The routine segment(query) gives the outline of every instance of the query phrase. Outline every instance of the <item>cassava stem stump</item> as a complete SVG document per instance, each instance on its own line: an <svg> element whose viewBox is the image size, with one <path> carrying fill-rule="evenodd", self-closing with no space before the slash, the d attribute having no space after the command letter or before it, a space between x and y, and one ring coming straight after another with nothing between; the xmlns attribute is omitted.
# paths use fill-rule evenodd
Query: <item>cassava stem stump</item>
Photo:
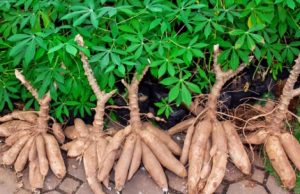
<svg viewBox="0 0 300 194"><path fill-rule="evenodd" d="M1 163L5 165L14 165L15 172L22 172L28 162L29 164L29 181L33 190L42 188L44 183L45 176L47 175L50 168L57 178L63 178L66 173L66 169L60 150L58 143L64 141L64 135L59 124L54 121L52 128L53 135L49 133L48 119L50 118L49 113L50 108L49 104L51 100L49 91L40 99L37 92L26 79L18 70L15 70L15 75L27 89L35 98L38 102L40 106L40 110L38 112L30 111L15 111L0 118L0 122L4 122L0 126L0 136L6 137L5 143L11 147L3 153ZM53 127L55 127L55 133L53 128Z"/></svg>
<svg viewBox="0 0 300 194"><path fill-rule="evenodd" d="M149 123L144 123L141 121L138 103L138 87L141 80L147 71L148 67L146 67L141 74L135 73L130 84L129 84L123 80L122 81L128 91L129 106L130 114L130 125L119 131L114 135L107 146L102 168L98 171L98 178L101 182L108 177L111 170L112 170L114 161L117 160L117 163L115 169L115 183L117 191L121 191L124 187L126 181L131 179L142 163L143 163L146 169L155 182L161 187L164 192L168 191L167 179L162 167L164 167L181 177L188 176L185 167L176 159L174 155L181 155L181 149L168 134ZM117 159L117 152L121 149L121 154L118 160Z"/></svg>
<svg viewBox="0 0 300 194"><path fill-rule="evenodd" d="M300 95L300 88L294 89L294 86L297 80L300 73L300 54L296 60L295 59L295 64L292 69L283 89L281 97L279 102L276 106L268 101L264 107L258 106L254 107L258 109L263 114L252 117L245 123L244 130L248 129L247 125L250 120L258 123L257 119L263 117L264 119L263 121L259 120L260 124L259 127L255 128L244 138L244 143L257 145L264 144L266 152L270 160L272 165L276 172L279 176L284 187L288 189L294 188L296 181L296 175L290 161L294 164L297 169L300 170L300 145L297 139L291 134L287 131L285 127L285 123L287 120L287 115L289 112L288 107L291 100L295 97Z"/></svg>
<svg viewBox="0 0 300 194"><path fill-rule="evenodd" d="M174 134L188 128L180 161L184 164L189 163L188 176L188 194L195 194L201 193L206 194L212 194L217 188L221 182L225 174L226 166L229 155L233 163L245 174L249 174L251 170L251 166L249 158L237 133L235 127L231 121L226 121L222 122L217 119L217 102L222 88L225 83L243 70L246 66L246 64L241 64L240 66L235 72L231 70L223 72L218 64L217 59L219 52L219 45L214 45L214 61L213 65L216 76L216 81L212 88L207 100L205 108L196 117L182 122L170 129L169 134Z"/></svg>
<svg viewBox="0 0 300 194"><path fill-rule="evenodd" d="M66 150L69 157L74 157L83 158L83 163L87 181L92 191L96 194L105 194L97 178L97 170L102 168L104 159L104 155L108 142L107 138L108 138L107 134L103 131L104 127L104 123L105 105L109 99L116 91L112 91L108 93L101 91L93 74L87 58L83 52L80 52L81 59L85 73L87 77L89 83L97 99L97 105L95 109L95 114L93 124L92 126L87 125L80 119L75 119L74 126L71 126L66 129L66 136L73 140L63 145L62 149ZM84 43L83 39L80 35L76 35L75 40L79 46L84 47ZM105 177L102 181L105 186L108 187L108 177Z"/></svg>

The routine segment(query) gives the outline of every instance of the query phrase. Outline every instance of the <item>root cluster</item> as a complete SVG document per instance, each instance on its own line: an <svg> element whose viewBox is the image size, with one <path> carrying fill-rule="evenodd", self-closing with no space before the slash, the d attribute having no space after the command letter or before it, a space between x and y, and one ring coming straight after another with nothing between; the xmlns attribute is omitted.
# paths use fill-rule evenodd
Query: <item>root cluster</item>
<svg viewBox="0 0 300 194"><path fill-rule="evenodd" d="M294 89L294 86L300 73L300 54L295 61L295 64L285 85L282 92L279 103L276 105L272 100L268 100L265 106L256 105L252 109L258 110L259 114L249 118L245 123L243 129L244 133L247 133L244 139L244 143L257 145L264 144L266 152L270 160L273 167L280 178L284 187L291 189L295 186L296 180L296 174L291 164L292 162L299 171L300 169L300 145L298 141L286 128L285 124L288 119L288 113L289 115L288 107L291 100L295 97L300 95L300 89Z"/></svg>
<svg viewBox="0 0 300 194"><path fill-rule="evenodd" d="M97 98L97 106L93 126L86 125L82 120L76 119L73 126L66 128L65 132L67 137L73 140L61 147L67 151L68 156L83 158L84 167L88 183L94 193L102 194L103 191L99 182L108 187L109 175L115 165L115 185L117 191L121 191L124 187L126 181L131 179L139 168L142 162L149 173L157 184L166 192L168 191L167 179L162 166L165 167L179 176L184 177L187 175L185 167L177 160L173 154L177 155L181 155L181 149L168 134L162 131L149 123L142 123L140 116L138 104L138 88L140 81L145 74L148 68L143 71L141 75L135 74L130 85L123 80L123 83L128 90L129 105L130 113L130 125L110 136L103 131L105 103L113 95L114 91L107 94L100 90L93 75L86 56L81 52L81 60L88 80ZM82 37L78 35L75 39L80 46L84 46Z"/></svg>
<svg viewBox="0 0 300 194"><path fill-rule="evenodd" d="M83 163L87 181L90 187L95 194L104 194L102 189L101 184L98 183L97 176L98 169L102 169L105 156L104 156L110 137L103 131L104 127L104 123L105 105L109 99L116 91L112 91L108 93L101 91L93 74L87 58L83 52L80 52L81 58L83 65L84 70L87 77L90 85L97 98L97 105L95 109L95 115L93 125L87 125L80 119L74 119L74 126L70 126L65 129L65 133L68 138L72 140L68 143L64 144L61 148L66 151L69 157L83 158ZM80 46L84 47L84 42L81 36L77 34L75 40ZM101 182L109 189L109 177L105 177Z"/></svg>
<svg viewBox="0 0 300 194"><path fill-rule="evenodd" d="M196 194L200 193L209 194L213 193L217 188L223 179L225 173L227 161L229 156L234 164L245 174L249 174L251 170L251 166L250 161L234 125L231 121L219 121L217 117L217 102L222 88L225 83L245 68L246 64L241 64L236 72L231 71L223 72L217 62L217 60L219 49L218 45L214 45L214 70L216 74L216 81L209 95L204 110L195 117L182 122L170 129L168 132L172 135L185 129L187 129L187 131L183 149L180 159L181 163L184 164L189 163L188 176L188 194Z"/></svg>
<svg viewBox="0 0 300 194"><path fill-rule="evenodd" d="M166 176L162 167L164 167L181 177L187 176L187 172L184 166L176 159L174 155L181 155L181 148L177 144L170 136L170 135L149 123L143 123L140 118L138 103L138 86L142 78L145 74L148 68L146 67L140 77L136 72L133 78L131 84L126 83L124 80L122 81L128 90L128 94L130 114L130 125L119 131L113 136L109 143L105 152L105 158L103 162L103 167L99 169L98 178L101 182L108 176L113 167L114 161L117 160L115 168L115 183L117 191L121 191L124 187L126 181L131 179L142 163L155 182L161 187L164 192L168 192L168 185Z"/></svg>
<svg viewBox="0 0 300 194"><path fill-rule="evenodd" d="M2 154L1 163L5 165L14 165L14 169L18 173L23 171L28 161L29 164L29 181L33 190L43 188L45 176L48 175L49 167L58 178L63 178L66 173L66 168L61 153L58 142L62 143L64 141L65 137L62 131L60 124L54 122L50 131L48 126L49 114L49 103L51 99L49 93L39 100L37 92L30 84L20 72L17 69L15 72L16 76L28 90L36 99L39 102L40 108L39 112L29 111L15 111L0 118L0 136L5 138L5 144L10 148Z"/></svg>

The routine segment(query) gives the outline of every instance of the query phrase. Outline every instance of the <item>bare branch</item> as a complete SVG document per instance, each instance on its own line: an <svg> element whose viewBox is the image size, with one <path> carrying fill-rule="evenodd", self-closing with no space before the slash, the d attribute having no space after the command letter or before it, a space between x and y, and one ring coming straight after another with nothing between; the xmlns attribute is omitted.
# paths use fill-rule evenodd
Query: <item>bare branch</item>
<svg viewBox="0 0 300 194"><path fill-rule="evenodd" d="M40 99L39 99L37 90L34 88L33 87L29 82L19 70L15 69L15 75L16 77L27 89L37 101L40 101Z"/></svg>

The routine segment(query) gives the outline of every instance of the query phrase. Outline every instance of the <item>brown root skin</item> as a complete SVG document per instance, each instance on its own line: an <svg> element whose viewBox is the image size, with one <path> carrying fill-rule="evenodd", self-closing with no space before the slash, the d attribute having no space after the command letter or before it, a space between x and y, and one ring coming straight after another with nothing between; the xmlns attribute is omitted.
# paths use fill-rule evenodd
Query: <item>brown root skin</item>
<svg viewBox="0 0 300 194"><path fill-rule="evenodd" d="M32 129L33 126L32 123L26 122L27 121L15 120L11 120L13 121L9 121L2 124L0 124L0 137L8 137L19 131L23 130L27 130Z"/></svg>
<svg viewBox="0 0 300 194"><path fill-rule="evenodd" d="M186 134L184 143L181 156L180 157L180 162L184 165L186 164L188 160L189 152L192 140L193 135L195 130L195 128L192 124L188 129Z"/></svg>
<svg viewBox="0 0 300 194"><path fill-rule="evenodd" d="M214 193L214 192L220 184L222 182L223 178L225 175L227 160L227 153L225 153L221 151L217 151L214 156L213 159L213 163L211 172L208 178L205 186L202 192L200 193L206 194L210 194Z"/></svg>
<svg viewBox="0 0 300 194"><path fill-rule="evenodd" d="M250 144L259 145L264 144L268 136L269 132L265 131L267 130L262 129L260 130L259 130L255 132L253 132L249 134L242 140L244 142L242 143Z"/></svg>
<svg viewBox="0 0 300 194"><path fill-rule="evenodd" d="M138 136L137 135L137 139L136 141L134 150L131 163L130 168L129 170L127 179L130 180L137 171L139 168L141 163L142 157L142 142L140 137Z"/></svg>
<svg viewBox="0 0 300 194"><path fill-rule="evenodd" d="M122 190L127 179L128 172L129 170L132 159L133 154L136 140L136 135L134 134L130 134L126 139L123 148L123 150L119 159L116 165L115 170L115 186L117 191L121 191Z"/></svg>
<svg viewBox="0 0 300 194"><path fill-rule="evenodd" d="M13 112L2 117L0 117L0 122L6 122L14 120L18 120L25 121L31 123L36 123L37 119L38 118L36 113L31 112L27 111L20 111L17 110L13 111Z"/></svg>
<svg viewBox="0 0 300 194"><path fill-rule="evenodd" d="M92 143L86 150L83 155L84 168L86 176L87 181L94 194L104 194L100 184L98 184L97 177L97 168L98 160L97 162L96 144L94 143Z"/></svg>
<svg viewBox="0 0 300 194"><path fill-rule="evenodd" d="M40 168L40 172L43 176L44 178L47 174L49 169L49 165L48 160L46 154L45 142L42 136L43 135L38 135L35 140L37 149L38 159Z"/></svg>
<svg viewBox="0 0 300 194"><path fill-rule="evenodd" d="M171 136L166 133L160 129L159 129L151 124L149 123L143 123L143 126L145 126L146 130L150 131L153 134L160 139L163 143L167 145L167 146L173 154L178 155L180 155L182 150L181 149L179 145L171 138Z"/></svg>
<svg viewBox="0 0 300 194"><path fill-rule="evenodd" d="M9 146L11 146L15 144L19 139L26 135L30 135L31 131L29 130L21 130L23 131L19 131L13 134L7 138L5 140L5 144Z"/></svg>
<svg viewBox="0 0 300 194"><path fill-rule="evenodd" d="M172 136L173 135L177 133L183 132L184 131L191 125L195 122L195 118L193 117L189 119L187 119L177 124L168 130L168 134Z"/></svg>
<svg viewBox="0 0 300 194"><path fill-rule="evenodd" d="M76 130L74 125L70 126L69 126L64 129L64 134L65 132L66 137L72 140L79 138L80 136L77 130Z"/></svg>
<svg viewBox="0 0 300 194"><path fill-rule="evenodd" d="M2 163L5 165L12 165L16 159L19 153L30 137L29 135L26 135L21 138L13 145L12 145L10 149L3 153L2 159Z"/></svg>
<svg viewBox="0 0 300 194"><path fill-rule="evenodd" d="M280 136L280 141L286 153L290 159L297 168L299 171L300 169L300 152L299 154L300 149L300 145L297 139L291 134L286 132L287 133L282 133Z"/></svg>
<svg viewBox="0 0 300 194"><path fill-rule="evenodd" d="M65 139L65 136L63 132L61 124L55 122L52 127L52 130L54 135L60 144L64 143Z"/></svg>
<svg viewBox="0 0 300 194"><path fill-rule="evenodd" d="M45 141L47 157L49 161L49 165L52 171L58 178L62 178L65 176L66 172L66 168L61 154L59 146L55 138L51 135L47 134L43 134L44 141Z"/></svg>
<svg viewBox="0 0 300 194"><path fill-rule="evenodd" d="M27 162L29 158L29 153L33 143L34 143L35 137L36 136L32 137L27 141L25 145L20 152L14 164L14 168L16 172L20 172L24 169Z"/></svg>
<svg viewBox="0 0 300 194"><path fill-rule="evenodd" d="M222 123L226 136L228 144L228 149L230 157L232 161L244 174L249 175L251 171L251 164L247 153L243 146L243 145L239 136L233 124L229 121L226 121Z"/></svg>
<svg viewBox="0 0 300 194"><path fill-rule="evenodd" d="M286 155L284 150L278 137L272 135L270 136L269 136L266 142L265 147L267 154L270 160L273 167L280 178L284 187L288 189L290 189L294 188L296 181L296 176L294 170L291 165Z"/></svg>
<svg viewBox="0 0 300 194"><path fill-rule="evenodd" d="M189 153L189 159L188 180L188 193L191 194L197 194L198 192L198 183L200 180L200 176L202 167L204 160L207 143L211 134L212 128L211 122L209 120L200 121L197 125L193 136L191 145Z"/></svg>
<svg viewBox="0 0 300 194"><path fill-rule="evenodd" d="M142 143L142 159L144 166L150 175L153 179L163 190L164 191L168 191L168 185L166 176L160 163L158 160L147 145L144 143Z"/></svg>
<svg viewBox="0 0 300 194"><path fill-rule="evenodd" d="M163 166L173 172L177 175L181 177L186 177L187 175L186 169L184 167L172 154L171 152L165 144L159 140L160 139L151 133L151 132L144 130L139 133L143 141L151 150Z"/></svg>
<svg viewBox="0 0 300 194"><path fill-rule="evenodd" d="M212 157L210 155L211 145L211 141L208 141L206 146L204 159L202 167L200 174L200 179L197 186L198 191L201 191L204 187L207 179L210 174L212 166Z"/></svg>

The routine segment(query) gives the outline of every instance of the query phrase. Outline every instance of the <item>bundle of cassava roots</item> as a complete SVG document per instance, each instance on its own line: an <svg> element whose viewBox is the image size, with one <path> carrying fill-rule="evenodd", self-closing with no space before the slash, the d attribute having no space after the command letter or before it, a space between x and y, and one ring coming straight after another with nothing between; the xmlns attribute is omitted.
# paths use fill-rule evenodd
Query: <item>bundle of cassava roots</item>
<svg viewBox="0 0 300 194"><path fill-rule="evenodd" d="M300 169L300 145L298 141L286 128L289 116L294 115L288 109L291 99L300 95L300 88L294 89L294 86L300 73L300 55L299 55L292 70L291 69L290 75L285 84L279 101L277 104L271 100L267 100L265 106L256 105L251 108L255 109L258 113L258 114L247 119L243 127L244 144L249 144L258 145L263 144L268 157L274 169L279 176L284 187L288 189L294 188L296 181L295 171L291 163L292 162L299 171Z"/></svg>
<svg viewBox="0 0 300 194"><path fill-rule="evenodd" d="M245 174L249 174L251 171L251 163L241 141L233 123L229 120L225 121L219 121L217 115L217 105L221 90L224 84L240 72L246 67L246 64L241 64L235 72L231 70L223 72L217 61L219 50L219 45L214 45L214 60L213 65L216 76L216 81L211 90L204 108L199 112L195 118L191 118L176 125L168 131L170 135L180 132L187 129L186 135L180 161L184 164L189 163L188 172L188 194L194 194L201 193L208 194L212 194L217 188L222 181L225 173L228 158L228 154L234 164Z"/></svg>
<svg viewBox="0 0 300 194"><path fill-rule="evenodd" d="M64 142L65 137L60 125L53 120L52 129L48 125L48 121L50 118L49 114L50 92L47 93L40 99L36 90L32 86L18 70L14 71L16 76L38 102L40 106L40 110L38 112L32 111L14 111L11 113L0 118L0 137L5 137L5 145L9 148L1 155L1 164L8 165L14 165L14 168L17 173L21 173L24 169L28 161L29 164L29 180L32 190L43 188L45 176L47 175L50 168L57 178L63 178L66 173L66 168L61 153L58 142Z"/></svg>
<svg viewBox="0 0 300 194"><path fill-rule="evenodd" d="M116 91L106 92L100 89L94 76L86 55L80 51L81 62L89 83L97 99L94 120L92 125L86 124L80 119L74 119L74 126L69 126L63 131L61 127L49 114L50 92L39 98L38 93L17 69L15 75L40 104L40 111L15 111L0 118L0 137L4 137L7 150L1 153L1 163L5 165L14 165L15 172L22 173L28 161L29 171L29 180L33 190L42 188L46 176L50 167L54 174L59 178L63 178L67 172L65 166L58 143L64 143L65 135L72 141L63 144L61 148L67 152L67 156L82 159L87 181L94 194L105 194L102 184L109 189L109 178L112 170L114 169L115 190L121 193L127 181L133 177L142 164L152 178L164 193L168 193L168 183L164 168L165 168L182 178L188 176L188 194L213 194L224 178L228 159L243 173L247 175L251 174L251 163L243 144L264 144L266 152L275 170L280 177L284 186L289 189L295 186L296 176L290 160L300 171L300 145L294 136L285 130L286 116L289 112L288 107L290 100L296 96L300 95L300 89L294 89L294 85L300 73L300 54L283 90L279 103L268 100L265 106L249 106L257 111L251 118L241 118L218 112L218 100L223 86L246 67L246 64L241 64L236 71L231 70L224 72L218 63L219 45L214 46L213 66L216 77L216 81L207 97L205 103L200 107L194 101L194 117L181 122L167 131L163 131L150 122L143 122L139 110L138 93L139 85L148 70L148 65L139 73L135 72L129 84L123 79L122 81L127 90L128 106L130 113L129 125L122 129L109 132L104 128L105 105ZM182 149L172 138L173 134L186 131L186 136ZM235 118L243 124L243 129L239 136L235 123L218 115L227 115L225 118ZM74 39L80 47L85 47L82 36L78 35ZM184 168L188 163L188 171ZM253 57L248 57L250 62Z"/></svg>
<svg viewBox="0 0 300 194"><path fill-rule="evenodd" d="M184 177L187 175L185 167L177 160L173 154L180 155L181 149L166 132L162 131L149 123L142 123L140 116L138 104L138 88L140 81L145 74L148 68L146 67L140 76L136 73L133 77L132 81L130 85L123 80L122 82L128 90L130 117L130 125L110 136L103 131L105 104L109 98L113 95L114 91L107 94L100 90L89 66L87 58L84 53L80 52L81 58L86 75L91 86L97 98L97 106L95 110L96 114L94 119L93 126L89 126L79 119L75 120L74 126L69 127L65 129L66 136L74 140L61 147L68 152L68 156L75 157L83 156L84 168L86 173L87 181L94 193L103 193L99 182L103 183L107 188L110 173L116 160L115 173L115 186L117 191L122 191L126 181L131 179L135 173L139 168L142 160L146 169L157 184L166 192L168 191L167 179L162 166L170 170L179 176ZM75 39L80 46L84 46L83 38L78 34Z"/></svg>

